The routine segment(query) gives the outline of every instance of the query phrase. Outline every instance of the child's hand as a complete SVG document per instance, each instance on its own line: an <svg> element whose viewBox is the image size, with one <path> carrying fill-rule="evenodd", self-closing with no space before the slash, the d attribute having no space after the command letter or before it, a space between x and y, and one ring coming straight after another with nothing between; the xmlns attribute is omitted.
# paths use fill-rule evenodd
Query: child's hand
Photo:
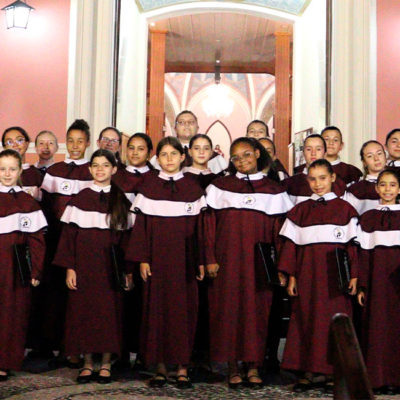
<svg viewBox="0 0 400 400"><path fill-rule="evenodd" d="M148 263L140 263L140 274L144 282L146 282L149 276L150 278L151 274L152 276L150 266Z"/></svg>
<svg viewBox="0 0 400 400"><path fill-rule="evenodd" d="M209 278L213 279L217 277L217 273L218 273L220 267L219 266L216 262L215 264L207 264L206 268L207 270L207 274Z"/></svg>
<svg viewBox="0 0 400 400"><path fill-rule="evenodd" d="M204 265L199 265L199 273L196 277L197 280L202 281L204 279L205 273L205 269Z"/></svg>
<svg viewBox="0 0 400 400"><path fill-rule="evenodd" d="M67 287L71 290L77 290L77 284L76 273L74 269L67 269L66 280Z"/></svg>
<svg viewBox="0 0 400 400"><path fill-rule="evenodd" d="M40 281L36 279L31 279L31 284L33 287L37 287L40 283Z"/></svg>
<svg viewBox="0 0 400 400"><path fill-rule="evenodd" d="M348 287L350 296L351 295L355 295L357 292L357 278L352 278L349 283L349 287Z"/></svg>
<svg viewBox="0 0 400 400"><path fill-rule="evenodd" d="M287 278L285 274L281 272L278 272L278 276L280 283L280 285L284 287L285 286L287 285Z"/></svg>
<svg viewBox="0 0 400 400"><path fill-rule="evenodd" d="M360 290L357 296L358 301L359 305L364 307L365 305L365 292L361 290Z"/></svg>
<svg viewBox="0 0 400 400"><path fill-rule="evenodd" d="M134 286L133 283L133 278L132 274L127 274L125 277L125 288L124 290L128 291L132 290Z"/></svg>
<svg viewBox="0 0 400 400"><path fill-rule="evenodd" d="M297 281L295 277L294 276L290 276L287 288L287 294L288 292L289 296L294 297L298 296L297 285Z"/></svg>

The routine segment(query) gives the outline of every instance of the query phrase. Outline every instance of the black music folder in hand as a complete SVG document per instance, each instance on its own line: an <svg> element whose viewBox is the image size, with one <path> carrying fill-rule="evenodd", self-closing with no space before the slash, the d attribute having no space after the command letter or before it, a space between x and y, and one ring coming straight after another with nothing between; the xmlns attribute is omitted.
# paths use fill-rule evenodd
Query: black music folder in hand
<svg viewBox="0 0 400 400"><path fill-rule="evenodd" d="M25 287L29 286L31 279L31 274L32 268L30 255L29 246L25 244L13 244L14 256L14 266L20 279L21 285Z"/></svg>
<svg viewBox="0 0 400 400"><path fill-rule="evenodd" d="M350 274L350 262L348 254L346 250L342 248L336 248L335 251L336 255L336 259L338 271L338 279L339 287L340 291L347 294L349 292Z"/></svg>
<svg viewBox="0 0 400 400"><path fill-rule="evenodd" d="M111 249L111 259L113 275L113 283L115 291L121 291L126 289L126 276L125 255L123 250L120 246L112 244Z"/></svg>
<svg viewBox="0 0 400 400"><path fill-rule="evenodd" d="M280 285L280 281L278 275L278 271L276 265L276 251L273 245L269 243L263 242L257 242L256 245L255 253L256 262L260 261L265 270L267 283L274 285Z"/></svg>

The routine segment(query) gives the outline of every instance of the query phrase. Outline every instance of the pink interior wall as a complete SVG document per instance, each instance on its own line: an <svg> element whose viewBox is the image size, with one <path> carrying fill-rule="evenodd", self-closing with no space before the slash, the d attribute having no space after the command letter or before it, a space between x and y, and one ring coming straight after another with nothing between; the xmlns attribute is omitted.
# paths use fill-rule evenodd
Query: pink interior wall
<svg viewBox="0 0 400 400"><path fill-rule="evenodd" d="M0 11L0 36L1 50L0 73L0 134L8 127L12 125L19 125L25 128L33 139L40 130L52 130L58 137L60 142L65 142L67 103L68 57L69 20L70 0L28 0L28 4L35 8L31 15L29 24L27 29L6 29L4 12Z"/></svg>
<svg viewBox="0 0 400 400"><path fill-rule="evenodd" d="M400 128L400 28L400 0L380 0L376 2L377 8L377 139L383 142L387 133L394 128Z"/></svg>

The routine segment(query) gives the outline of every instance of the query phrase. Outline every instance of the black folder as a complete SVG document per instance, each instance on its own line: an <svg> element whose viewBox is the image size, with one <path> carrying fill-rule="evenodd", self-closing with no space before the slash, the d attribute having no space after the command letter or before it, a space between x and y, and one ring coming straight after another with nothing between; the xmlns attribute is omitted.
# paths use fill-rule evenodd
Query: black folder
<svg viewBox="0 0 400 400"><path fill-rule="evenodd" d="M278 275L278 271L276 267L276 251L273 245L269 243L263 242L257 242L256 245L256 262L259 260L264 268L266 275L266 280L268 284L275 285L280 285L280 281Z"/></svg>
<svg viewBox="0 0 400 400"><path fill-rule="evenodd" d="M30 253L29 248L26 244L13 244L14 256L14 266L16 270L18 277L19 275L21 286L25 287L29 286L31 279L31 273L32 269Z"/></svg>
<svg viewBox="0 0 400 400"><path fill-rule="evenodd" d="M347 294L349 291L348 287L350 282L350 262L348 254L346 250L342 248L336 248L335 252L336 254L336 259L338 271L338 279L339 287L340 291Z"/></svg>
<svg viewBox="0 0 400 400"><path fill-rule="evenodd" d="M126 276L125 255L123 250L120 246L112 244L111 249L111 258L113 277L113 286L116 291L122 291L126 289Z"/></svg>

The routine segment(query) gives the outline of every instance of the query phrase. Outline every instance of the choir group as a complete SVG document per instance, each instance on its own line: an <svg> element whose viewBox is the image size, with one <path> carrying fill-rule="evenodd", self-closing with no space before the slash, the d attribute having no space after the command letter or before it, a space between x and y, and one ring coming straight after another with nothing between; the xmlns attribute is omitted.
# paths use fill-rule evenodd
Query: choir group
<svg viewBox="0 0 400 400"><path fill-rule="evenodd" d="M81 367L77 379L79 383L111 381L111 363L115 355L123 359L131 351L137 353L137 360L156 369L148 385L159 388L167 383L168 368L176 367L176 387L183 389L192 386L188 373L197 333L207 337L207 352L211 362L229 363L228 385L234 389L246 385L258 389L263 383L258 371L265 359L268 333L276 320L269 318L273 299L278 294L260 260L259 249L266 243L273 252L279 285L286 288L292 308L281 368L295 371L299 379L293 389L299 393L320 385L332 391L332 366L328 363L329 329L332 316L340 311L351 316L359 303L362 314L359 319L361 343L372 386L378 391L395 394L400 388L399 350L400 324L399 310L400 266L400 206L396 201L400 191L398 171L400 167L400 130L393 130L387 136L385 146L372 139L361 146L360 155L364 171L341 161L339 157L343 142L340 130L333 125L305 139L303 149L305 163L290 177L278 159L273 141L269 138L267 125L258 119L250 123L245 136L234 140L230 148L229 163L214 150L210 137L198 133L197 117L186 109L177 116L175 126L177 137L165 137L158 143L152 159L153 144L147 134L137 133L129 138L126 149L127 166L120 160L122 134L114 127L105 128L98 137L98 148L88 160L83 157L91 139L88 124L83 120L76 120L66 132L67 159L54 164L53 157L58 148L56 136L48 131L41 131L34 140L39 160L34 166L23 163L30 139L24 128L16 127L5 129L2 138L3 150L0 154L0 253L3 258L0 280L0 380L6 380L10 370L20 370L26 348L61 352L58 357L66 356L70 367ZM345 250L350 264L350 275L344 291L339 284L337 260L338 250ZM27 286L19 259L21 249L30 255L31 273ZM100 369L95 372L93 354L101 354Z"/></svg>

